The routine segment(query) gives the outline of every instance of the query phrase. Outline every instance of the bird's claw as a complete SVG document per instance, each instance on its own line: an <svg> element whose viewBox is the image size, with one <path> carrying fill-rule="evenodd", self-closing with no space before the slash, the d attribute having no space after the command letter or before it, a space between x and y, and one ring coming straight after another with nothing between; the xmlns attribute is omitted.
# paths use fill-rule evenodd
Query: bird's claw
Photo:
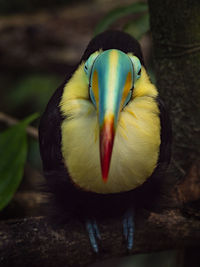
<svg viewBox="0 0 200 267"><path fill-rule="evenodd" d="M86 219L86 228L89 235L90 242L92 247L94 251L94 252L98 253L99 251L98 244L96 239L102 240L101 239L101 237L100 232L98 228L98 226L96 222L96 220L92 220L88 219L87 221Z"/></svg>
<svg viewBox="0 0 200 267"><path fill-rule="evenodd" d="M133 248L134 233L135 229L134 220L134 211L132 210L128 210L125 214L123 220L123 232L125 239L127 242L127 249L130 250Z"/></svg>

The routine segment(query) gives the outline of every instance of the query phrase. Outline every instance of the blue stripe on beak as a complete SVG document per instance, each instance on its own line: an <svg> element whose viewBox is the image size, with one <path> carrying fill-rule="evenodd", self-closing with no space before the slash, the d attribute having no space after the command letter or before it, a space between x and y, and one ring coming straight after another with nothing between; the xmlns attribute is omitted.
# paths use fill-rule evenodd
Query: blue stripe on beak
<svg viewBox="0 0 200 267"><path fill-rule="evenodd" d="M94 63L92 70L91 77L91 81L92 89L95 99L95 104L96 104L99 121L100 133L100 152L102 175L103 180L107 181L113 146L115 133L120 110L123 106L122 100L124 102L131 88L133 83L133 66L131 61L129 57L124 53L118 50L113 49L111 50L107 50L98 56Z"/></svg>

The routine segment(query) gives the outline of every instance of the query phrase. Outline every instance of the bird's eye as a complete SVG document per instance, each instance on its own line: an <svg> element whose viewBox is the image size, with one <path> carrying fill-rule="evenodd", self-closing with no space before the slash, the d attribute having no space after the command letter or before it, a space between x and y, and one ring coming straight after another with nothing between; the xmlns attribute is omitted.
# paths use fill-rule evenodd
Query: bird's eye
<svg viewBox="0 0 200 267"><path fill-rule="evenodd" d="M140 78L141 74L141 65L140 61L136 56L130 55L129 56L131 60L133 65L134 75L134 81L138 80Z"/></svg>
<svg viewBox="0 0 200 267"><path fill-rule="evenodd" d="M94 53L90 55L90 56L85 63L84 68L84 70L86 74L88 77L89 79L90 75L91 72L92 68L92 67L96 59L99 54L98 50L97 52Z"/></svg>
<svg viewBox="0 0 200 267"><path fill-rule="evenodd" d="M87 61L84 66L84 70L87 75L88 73L88 65L87 67L88 63Z"/></svg>

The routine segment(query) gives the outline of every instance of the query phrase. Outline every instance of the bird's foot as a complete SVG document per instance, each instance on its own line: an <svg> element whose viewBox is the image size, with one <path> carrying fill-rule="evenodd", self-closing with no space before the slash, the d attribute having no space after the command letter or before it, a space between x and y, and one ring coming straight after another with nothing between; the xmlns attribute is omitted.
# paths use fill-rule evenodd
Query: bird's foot
<svg viewBox="0 0 200 267"><path fill-rule="evenodd" d="M100 252L99 251L98 242L97 244L97 239L101 240L101 237L100 232L98 228L98 226L96 222L96 220L92 219L87 219L85 225L86 223L86 228L89 235L90 242L93 250L96 253Z"/></svg>
<svg viewBox="0 0 200 267"><path fill-rule="evenodd" d="M127 249L130 250L133 248L134 234L135 230L134 219L134 211L133 209L129 209L124 215L123 220L123 232L125 239L127 243Z"/></svg>

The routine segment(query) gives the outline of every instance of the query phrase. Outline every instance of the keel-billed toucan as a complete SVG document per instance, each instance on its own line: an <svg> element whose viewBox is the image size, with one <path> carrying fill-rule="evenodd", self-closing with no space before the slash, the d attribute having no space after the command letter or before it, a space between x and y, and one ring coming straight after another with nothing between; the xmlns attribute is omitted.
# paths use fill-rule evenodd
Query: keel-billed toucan
<svg viewBox="0 0 200 267"><path fill-rule="evenodd" d="M138 207L142 207L153 202L159 191L165 169L169 163L170 155L171 129L168 115L162 102L159 98L157 89L151 82L146 72L139 43L129 35L118 31L107 31L93 38L84 53L80 62L75 71L69 74L64 82L56 91L50 100L42 117L39 129L40 148L44 172L49 189L55 196L55 200L59 210L59 217L75 216L85 222L93 250L99 252L97 240L100 236L96 220L109 216L118 218L123 215L123 232L126 239L128 249L132 249L134 230L134 212Z"/></svg>

